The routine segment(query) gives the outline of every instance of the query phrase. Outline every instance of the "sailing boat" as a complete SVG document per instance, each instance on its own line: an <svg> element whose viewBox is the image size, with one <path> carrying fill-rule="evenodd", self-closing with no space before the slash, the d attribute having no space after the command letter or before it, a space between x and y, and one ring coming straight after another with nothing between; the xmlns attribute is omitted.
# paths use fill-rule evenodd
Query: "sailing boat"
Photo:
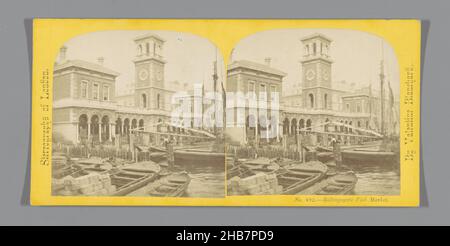
<svg viewBox="0 0 450 246"><path fill-rule="evenodd" d="M392 140L397 138L389 138L389 135L394 136L396 126L393 122L395 118L393 114L394 110L394 96L389 82L388 80L389 94L389 99L388 110L389 114L385 114L386 107L384 98L385 96L385 83L384 64L382 59L380 66L380 110L381 108L380 117L380 133L382 139L349 149L342 150L342 161L346 164L386 164L390 165L398 162L399 157L398 144L398 140ZM370 95L371 93L371 86L370 88Z"/></svg>
<svg viewBox="0 0 450 246"><path fill-rule="evenodd" d="M225 163L225 152L223 146L219 146L222 141L219 141L218 136L219 136L216 123L216 115L214 115L214 136L215 142L210 144L208 148L195 148L175 150L174 155L175 164L178 165L194 164L199 165L209 165L220 166ZM213 76L213 83L214 93L218 92L217 91L217 82L218 78L217 71L217 59L213 64L214 71ZM217 109L217 103L214 99L214 105L216 111ZM217 99L217 97L214 98Z"/></svg>

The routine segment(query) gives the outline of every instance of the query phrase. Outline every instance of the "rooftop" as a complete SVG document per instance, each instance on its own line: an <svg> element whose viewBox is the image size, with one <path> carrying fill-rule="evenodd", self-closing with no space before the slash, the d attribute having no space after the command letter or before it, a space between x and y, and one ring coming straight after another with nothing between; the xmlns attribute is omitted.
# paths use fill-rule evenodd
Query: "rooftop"
<svg viewBox="0 0 450 246"><path fill-rule="evenodd" d="M301 38L301 41L305 41L315 38L320 38L326 40L330 42L332 42L332 39L322 34L318 33L314 33L314 34L306 36L306 37Z"/></svg>
<svg viewBox="0 0 450 246"><path fill-rule="evenodd" d="M231 63L228 67L228 71L239 67L246 68L252 70L259 71L271 74L274 74L283 77L287 75L287 73L264 64L254 62L246 60L238 60L240 61L235 61Z"/></svg>
<svg viewBox="0 0 450 246"><path fill-rule="evenodd" d="M162 42L166 42L164 41L166 40L161 37L157 35L152 33L148 33L148 34L141 35L136 37L135 39L134 37L134 41L137 41L148 38L152 38L158 40Z"/></svg>
<svg viewBox="0 0 450 246"><path fill-rule="evenodd" d="M99 64L85 61L81 60L67 60L61 63L57 63L54 68L55 71L71 67L76 67L85 69L114 76L115 77L119 76L119 73L113 70L107 68Z"/></svg>

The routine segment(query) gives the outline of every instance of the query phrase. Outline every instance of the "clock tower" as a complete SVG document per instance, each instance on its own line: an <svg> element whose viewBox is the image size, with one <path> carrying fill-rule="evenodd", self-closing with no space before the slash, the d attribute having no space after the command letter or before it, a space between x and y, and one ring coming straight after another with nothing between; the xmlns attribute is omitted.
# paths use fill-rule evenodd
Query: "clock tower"
<svg viewBox="0 0 450 246"><path fill-rule="evenodd" d="M331 69L332 61L329 55L330 47L332 40L329 38L321 34L315 34L301 39L304 49L304 54L301 61L302 65L303 97L303 104L305 108L313 109L330 110L332 109L331 99L332 95L331 84Z"/></svg>
<svg viewBox="0 0 450 246"><path fill-rule="evenodd" d="M150 109L164 109L164 71L165 61L162 56L163 46L165 40L158 36L153 34L149 34L137 37L134 40L136 47L136 56L133 61L135 65L135 105L141 108Z"/></svg>

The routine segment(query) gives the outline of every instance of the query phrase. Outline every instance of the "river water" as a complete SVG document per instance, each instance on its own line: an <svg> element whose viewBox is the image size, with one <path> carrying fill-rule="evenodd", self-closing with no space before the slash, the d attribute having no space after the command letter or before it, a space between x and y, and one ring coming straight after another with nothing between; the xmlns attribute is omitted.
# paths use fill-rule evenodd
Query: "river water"
<svg viewBox="0 0 450 246"><path fill-rule="evenodd" d="M368 166L351 167L358 177L358 181L355 187L353 195L400 195L400 175L397 167L387 167L372 165L366 165ZM189 172L191 179L186 195L189 197L203 197L207 198L218 197L223 197L225 194L225 188L224 179L225 173L222 168L212 167L205 167L185 166L184 169Z"/></svg>
<svg viewBox="0 0 450 246"><path fill-rule="evenodd" d="M358 181L355 187L354 192L355 195L400 195L400 174L398 164L395 164L390 166L370 165L359 165L356 167L352 166L352 168L358 178Z"/></svg>
<svg viewBox="0 0 450 246"><path fill-rule="evenodd" d="M186 171L190 172L191 181L188 188L186 193L188 197L203 197L207 198L220 197L225 197L225 173L223 169L216 168L194 168Z"/></svg>
<svg viewBox="0 0 450 246"><path fill-rule="evenodd" d="M218 198L225 196L225 175L224 164L220 163L216 165L204 165L197 163L183 163L183 166L176 166L177 169L182 170L188 172L191 179L190 183L186 192L186 197Z"/></svg>

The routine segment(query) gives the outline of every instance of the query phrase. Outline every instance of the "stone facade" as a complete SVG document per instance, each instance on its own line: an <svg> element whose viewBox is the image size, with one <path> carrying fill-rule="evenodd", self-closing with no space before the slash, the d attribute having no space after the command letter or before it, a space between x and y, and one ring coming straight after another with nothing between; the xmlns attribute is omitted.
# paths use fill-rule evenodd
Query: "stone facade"
<svg viewBox="0 0 450 246"><path fill-rule="evenodd" d="M174 91L165 88L164 77L164 61L162 55L162 47L164 42L160 37L153 35L146 35L134 39L137 49L136 59L134 59L136 76L135 86L133 95L122 96L116 100L116 80L118 73L103 66L103 58L99 58L98 63L92 63L87 61L66 59L66 47L61 48L60 57L54 67L53 84L53 130L54 140L75 144L85 142L94 143L113 143L127 139L131 129L158 130L158 123L169 121L170 113L170 99ZM130 101L130 96L134 97L134 105L120 103L124 100Z"/></svg>

